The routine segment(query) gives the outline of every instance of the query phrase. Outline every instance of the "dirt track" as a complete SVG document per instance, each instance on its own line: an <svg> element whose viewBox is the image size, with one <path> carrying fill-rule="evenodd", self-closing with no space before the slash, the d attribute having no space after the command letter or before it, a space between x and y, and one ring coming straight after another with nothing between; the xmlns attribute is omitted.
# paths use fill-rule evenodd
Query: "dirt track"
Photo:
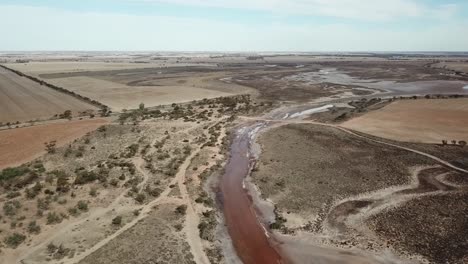
<svg viewBox="0 0 468 264"><path fill-rule="evenodd" d="M19 76L14 73L0 67L0 122L6 123L7 122L26 121L38 119L47 119L57 114L60 114L67 110L71 110L76 113L76 112L88 110L96 110L97 108L73 97L56 91L45 86L42 86L24 77Z"/></svg>

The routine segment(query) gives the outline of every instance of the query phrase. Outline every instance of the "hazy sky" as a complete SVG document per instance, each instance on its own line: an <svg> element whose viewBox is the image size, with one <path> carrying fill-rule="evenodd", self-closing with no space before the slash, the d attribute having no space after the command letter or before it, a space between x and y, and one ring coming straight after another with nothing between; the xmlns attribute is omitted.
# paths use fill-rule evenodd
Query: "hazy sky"
<svg viewBox="0 0 468 264"><path fill-rule="evenodd" d="M437 0L0 0L0 50L91 50L224 51L468 51L468 0L441 1Z"/></svg>

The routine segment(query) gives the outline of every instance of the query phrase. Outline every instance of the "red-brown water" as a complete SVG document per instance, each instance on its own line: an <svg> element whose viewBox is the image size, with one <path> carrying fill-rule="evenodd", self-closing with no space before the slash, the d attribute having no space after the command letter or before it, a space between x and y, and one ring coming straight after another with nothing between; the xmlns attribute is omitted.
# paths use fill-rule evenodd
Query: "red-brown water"
<svg viewBox="0 0 468 264"><path fill-rule="evenodd" d="M246 264L265 264L288 263L279 253L279 244L272 238L270 233L261 224L251 198L243 186L243 182L245 178L250 172L252 163L249 151L251 142L249 132L255 128L253 127L246 127L243 131L239 131L233 140L231 147L230 158L225 168L225 172L221 184L222 200L226 224L230 235L237 253L241 260Z"/></svg>

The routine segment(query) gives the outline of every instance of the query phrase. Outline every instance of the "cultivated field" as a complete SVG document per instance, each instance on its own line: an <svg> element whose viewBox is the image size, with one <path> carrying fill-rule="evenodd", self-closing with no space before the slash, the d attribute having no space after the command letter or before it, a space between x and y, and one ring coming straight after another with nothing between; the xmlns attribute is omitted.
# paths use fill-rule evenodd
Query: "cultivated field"
<svg viewBox="0 0 468 264"><path fill-rule="evenodd" d="M0 123L5 123L9 122L14 123L18 121L21 122L39 119L47 119L51 118L55 115L64 113L67 110L71 110L74 114L81 112L92 110L97 110L97 108L85 102L66 94L61 93L45 86L39 84L29 79L25 78L5 69L0 68Z"/></svg>
<svg viewBox="0 0 468 264"><path fill-rule="evenodd" d="M0 157L0 169L8 167L17 166L34 159L45 153L45 148L44 143L53 141L57 141L57 146L61 146L83 136L87 133L96 129L100 126L107 123L107 121L103 119L90 119L92 120L76 121L70 121L54 123L0 131L0 144L1 148Z"/></svg>
<svg viewBox="0 0 468 264"><path fill-rule="evenodd" d="M47 80L58 86L66 87L70 90L82 95L96 100L110 106L112 110L120 111L123 109L136 109L140 103L144 103L148 107L167 104L187 102L195 100L200 100L204 98L211 98L230 95L232 94L211 90L181 85L165 86L130 86L114 82L88 77L72 77L68 78L64 78Z"/></svg>
<svg viewBox="0 0 468 264"><path fill-rule="evenodd" d="M240 94L253 93L252 89L239 85L222 82L218 80L224 78L226 73L215 73L219 71L216 67L189 67L181 63L176 64L172 62L168 68L157 64L79 62L70 63L44 62L46 63L8 64L12 68L31 74L50 83L105 104L115 111L120 111L124 109L136 109L141 102L149 107L153 106L187 102L195 100Z"/></svg>
<svg viewBox="0 0 468 264"><path fill-rule="evenodd" d="M464 98L460 99L429 99L407 100L399 100L381 109L345 122L342 126L358 131L385 138L402 141L432 143L442 143L442 140L447 140L468 141L468 99Z"/></svg>
<svg viewBox="0 0 468 264"><path fill-rule="evenodd" d="M42 74L59 73L84 72L96 71L113 70L135 69L146 68L159 68L171 66L171 63L141 63L119 62L90 61L89 61L49 61L45 62L14 63L4 64L6 66L31 75L38 76ZM179 65L184 67L184 64Z"/></svg>

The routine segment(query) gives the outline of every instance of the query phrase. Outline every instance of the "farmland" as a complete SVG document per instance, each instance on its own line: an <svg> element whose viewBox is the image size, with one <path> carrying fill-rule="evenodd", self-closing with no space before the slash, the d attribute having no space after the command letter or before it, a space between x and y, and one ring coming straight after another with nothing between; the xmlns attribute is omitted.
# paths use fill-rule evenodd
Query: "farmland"
<svg viewBox="0 0 468 264"><path fill-rule="evenodd" d="M183 63L177 64L168 64L169 67L158 64L114 63L82 62L68 63L60 62L51 62L49 63L8 64L9 67L31 74L36 77L85 97L98 101L108 106L115 111L120 111L124 109L136 109L141 102L150 107L167 104L188 102L194 100L200 100L204 98L212 98L247 93L253 90L244 86L233 84L228 84L218 80L224 78L226 73L215 73L220 71L206 63L203 67L197 66L189 67Z"/></svg>
<svg viewBox="0 0 468 264"><path fill-rule="evenodd" d="M426 143L440 143L444 140L468 141L468 100L464 98L460 99L439 99L399 100L381 109L372 112L344 123L343 126L355 130L381 137L402 141Z"/></svg>
<svg viewBox="0 0 468 264"><path fill-rule="evenodd" d="M83 136L87 133L96 129L108 121L101 119L94 119L96 120L72 121L61 122L22 128L0 131L0 145L3 149L0 153L0 169L8 167L17 166L30 161L40 156L45 153L45 148L44 143L54 141L56 141L57 146L61 146Z"/></svg>
<svg viewBox="0 0 468 264"><path fill-rule="evenodd" d="M71 110L75 116L78 112L97 111L96 107L74 97L59 92L37 83L29 79L20 76L3 68L0 68L0 122L5 124L9 122L14 123L18 121L21 122L39 119L48 119L63 113L67 110Z"/></svg>

